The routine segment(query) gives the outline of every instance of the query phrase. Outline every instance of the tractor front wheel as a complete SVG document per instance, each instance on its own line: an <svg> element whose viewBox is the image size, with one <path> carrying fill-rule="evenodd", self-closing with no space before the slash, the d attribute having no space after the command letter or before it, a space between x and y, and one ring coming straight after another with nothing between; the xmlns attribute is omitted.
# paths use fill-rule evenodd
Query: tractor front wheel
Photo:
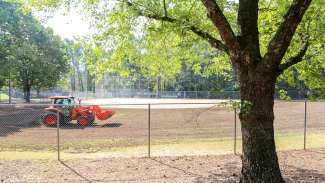
<svg viewBox="0 0 325 183"><path fill-rule="evenodd" d="M57 116L54 114L47 114L43 119L43 123L47 126L53 126L57 124Z"/></svg>
<svg viewBox="0 0 325 183"><path fill-rule="evenodd" d="M86 117L79 117L77 121L79 126L80 126L84 127L89 125L90 123L89 119Z"/></svg>

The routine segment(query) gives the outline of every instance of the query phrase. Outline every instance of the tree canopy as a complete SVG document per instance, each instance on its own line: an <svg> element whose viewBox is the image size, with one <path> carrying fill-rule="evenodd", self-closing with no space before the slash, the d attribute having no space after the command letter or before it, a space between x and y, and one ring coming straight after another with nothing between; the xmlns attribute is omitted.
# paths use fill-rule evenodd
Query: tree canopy
<svg viewBox="0 0 325 183"><path fill-rule="evenodd" d="M180 62L185 60L189 63L196 62L194 69L198 70L200 63L205 61L209 63L209 67L204 74L215 73L229 71L231 68L228 56L228 52L225 48L219 33L206 15L205 9L200 1L169 1L121 1L111 2L107 5L93 2L86 5L88 11L96 21L95 25L97 26L99 31L98 40L105 43L105 47L113 48L115 51L111 61L123 61L125 55L134 55L136 63L151 66L148 71L152 73L157 73L157 68L152 67L152 64L167 66L161 60L169 63L174 66L170 69L165 69L164 73L170 73L173 75L180 72ZM322 51L324 47L324 24L321 20L324 16L324 9L320 1L314 1L300 24L291 44L284 56L283 63L283 70L299 60L305 61L285 71L282 77L279 78L279 82L284 81L293 86L298 84L297 79L304 81L306 88L320 90L325 78L320 75L324 70L324 52ZM268 48L268 42L274 37L277 28L291 3L287 1L276 0L278 1L259 1L259 14L258 25L261 55L265 55ZM238 3L231 1L218 1L218 4L223 12L234 32L238 32L237 19ZM295 62L290 62L290 58L297 56ZM154 50L160 50L159 57L153 56L158 52ZM296 81L293 80L293 73L297 73ZM97 67L111 68L104 64ZM301 60L297 51L301 49ZM149 58L145 56L149 53L152 57L146 62ZM164 56L170 49L169 53L169 57ZM153 63L151 58L155 58ZM217 51L213 49L217 47Z"/></svg>
<svg viewBox="0 0 325 183"><path fill-rule="evenodd" d="M8 78L10 74L15 83L24 90L26 100L29 101L29 93L32 87L35 89L49 88L54 87L61 76L67 72L68 67L65 46L60 38L60 37L54 35L53 31L48 28L44 28L39 21L34 18L31 13L25 13L18 4L13 4L4 2L0 2L0 18L1 42L0 47L2 56L0 60L2 66L4 66L0 72L1 78Z"/></svg>
<svg viewBox="0 0 325 183"><path fill-rule="evenodd" d="M218 30L214 26L213 22L206 15L206 10L202 2L194 0L179 1L167 0L155 1L145 0L120 1L115 0L111 1L82 1L84 15L92 19L93 24L97 29L97 34L93 40L95 50L109 53L101 61L97 61L94 68L97 74L101 74L109 72L117 72L124 76L132 75L132 69L125 68L125 60L140 69L140 73L149 78L154 79L160 76L167 80L175 78L181 71L182 61L192 68L195 72L207 77L212 74L232 74L229 56L228 52ZM324 10L320 0L314 0L298 28L288 49L284 56L282 68L284 72L277 83L285 82L287 86L298 88L299 83L303 83L305 89L323 91L324 79L322 75L324 71L323 51L324 45L324 21L318 21L324 18ZM265 55L268 49L268 43L273 38L287 11L291 4L291 1L277 0L273 1L261 0L258 4L258 13L259 17L257 23L259 34L261 56ZM239 2L223 0L218 2L218 6L223 13L234 33L240 31L236 23L239 18L236 13L239 9ZM53 10L58 7L70 8L81 1L49 1L45 0L41 2L22 2L28 7L39 9ZM294 62L286 63L297 54L300 49L303 56ZM288 69L284 69L292 65L299 60L305 61ZM206 70L199 67L203 64L207 64Z"/></svg>

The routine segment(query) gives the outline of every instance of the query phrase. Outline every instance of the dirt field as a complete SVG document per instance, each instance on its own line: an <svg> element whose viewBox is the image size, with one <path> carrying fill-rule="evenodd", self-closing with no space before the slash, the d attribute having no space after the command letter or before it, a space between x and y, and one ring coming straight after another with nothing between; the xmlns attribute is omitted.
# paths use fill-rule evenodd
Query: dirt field
<svg viewBox="0 0 325 183"><path fill-rule="evenodd" d="M183 104L176 107L163 107L155 106L151 111L151 134L152 154L154 158L140 158L147 155L148 131L148 111L145 107L141 108L121 108L116 105L116 115L107 121L96 121L93 126L84 128L77 126L75 122L67 125L61 126L60 133L61 154L63 163L53 161L56 157L57 129L44 126L38 119L44 106L0 106L0 182L123 182L181 182L195 182L199 183L220 182L237 182L240 169L240 157L232 155L214 156L218 154L233 153L234 111L228 108L192 105ZM318 183L325 182L325 110L325 102L309 102L307 106L307 149L315 148L319 150L297 151L286 151L280 153L280 164L284 175L289 182ZM277 150L302 149L303 145L304 109L304 102L275 102L275 129L277 137ZM240 125L238 119L236 132L238 136L237 151L240 152Z"/></svg>
<svg viewBox="0 0 325 183"><path fill-rule="evenodd" d="M22 182L27 183L38 183L61 182L69 183L82 182L88 183L101 182L126 182L153 183L191 183L189 182L201 183L238 182L240 170L240 157L232 155L225 155L221 156L190 156L170 157L142 158L117 158L72 160L61 162L36 161L18 160L14 161L0 160L0 182L10 183L13 182L18 183ZM325 148L324 150L304 151L291 151L279 153L279 160L283 175L288 183L321 183L325 182Z"/></svg>
<svg viewBox="0 0 325 183"><path fill-rule="evenodd" d="M186 108L163 109L153 108L151 111L151 138L153 144L170 143L181 140L185 141L188 139L202 141L206 139L212 140L225 138L232 139L234 132L234 111L228 108L216 107L206 107L194 108L193 105L187 105L192 107ZM115 108L116 115L107 121L97 121L93 126L84 128L78 126L75 122L61 127L60 133L62 146L63 150L75 152L79 150L93 151L97 151L105 149L109 150L114 147L124 147L142 145L147 145L148 129L148 109L135 109ZM56 147L56 137L57 133L56 128L45 127L38 119L44 106L16 106L14 107L0 106L0 150L6 151L25 150L54 150ZM302 135L304 124L304 102L276 102L275 107L275 124L276 134L297 134ZM325 102L309 102L307 111L308 129L308 133L319 132L323 134L325 127ZM240 138L240 125L237 119L237 134ZM299 145L304 141L299 136Z"/></svg>

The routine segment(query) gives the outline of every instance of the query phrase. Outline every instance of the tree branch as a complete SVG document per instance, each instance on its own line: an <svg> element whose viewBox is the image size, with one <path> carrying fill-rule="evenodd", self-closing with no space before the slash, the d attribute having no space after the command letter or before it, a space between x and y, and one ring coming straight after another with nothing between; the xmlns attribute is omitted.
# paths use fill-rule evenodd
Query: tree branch
<svg viewBox="0 0 325 183"><path fill-rule="evenodd" d="M163 4L164 12L164 16L168 16L166 4L166 0L163 0Z"/></svg>
<svg viewBox="0 0 325 183"><path fill-rule="evenodd" d="M290 8L284 17L284 21L282 23L279 27L275 35L268 45L268 49L266 54L265 55L264 59L267 63L271 63L273 67L279 65L287 50L293 37L296 30L304 15L310 4L312 0L294 0Z"/></svg>
<svg viewBox="0 0 325 183"><path fill-rule="evenodd" d="M261 12L270 12L278 10L275 8L270 8L266 7L264 8L259 8L258 11Z"/></svg>
<svg viewBox="0 0 325 183"><path fill-rule="evenodd" d="M258 0L239 0L239 7L237 19L238 25L238 36L237 38L242 49L247 53L253 58L257 58L261 59L259 40L258 21ZM255 63L258 60L254 59Z"/></svg>
<svg viewBox="0 0 325 183"><path fill-rule="evenodd" d="M213 47L228 54L229 56L229 51L226 45L219 40L215 38L209 34L201 30L194 26L190 26L190 30L200 37L208 41L212 47Z"/></svg>
<svg viewBox="0 0 325 183"><path fill-rule="evenodd" d="M238 43L235 35L230 25L220 8L217 4L215 0L201 0L204 6L206 7L208 16L218 30L222 39L225 43L228 48L231 55L239 55L235 53L237 53L240 51L240 47Z"/></svg>
<svg viewBox="0 0 325 183"><path fill-rule="evenodd" d="M219 40L214 37L210 34L193 25L191 25L187 22L173 18L173 17L163 15L163 16L155 14L147 13L145 13L139 9L135 9L138 13L141 16L148 17L146 18L163 21L171 23L177 23L184 24L187 28L198 36L204 39L209 42L211 46L219 50L227 53L228 55L229 53L227 46ZM127 4L131 7L134 7L134 4L128 1L127 0Z"/></svg>
<svg viewBox="0 0 325 183"><path fill-rule="evenodd" d="M302 61L307 51L309 46L309 42L307 41L296 55L290 58L285 62L279 65L279 72L280 74L287 69L292 66Z"/></svg>

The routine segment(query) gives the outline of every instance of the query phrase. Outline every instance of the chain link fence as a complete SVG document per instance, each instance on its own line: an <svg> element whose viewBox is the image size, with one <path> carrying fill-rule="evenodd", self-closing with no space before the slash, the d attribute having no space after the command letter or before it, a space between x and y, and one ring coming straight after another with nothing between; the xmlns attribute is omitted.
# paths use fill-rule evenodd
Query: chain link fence
<svg viewBox="0 0 325 183"><path fill-rule="evenodd" d="M123 89L116 91L110 91L102 89L99 89L95 91L67 91L60 89L55 90L31 90L30 94L31 102L34 103L49 103L49 97L54 96L73 96L77 98L89 99L106 98L149 98L172 99L233 99L240 99L240 91L233 90L211 91L160 91L160 92L138 89ZM285 90L279 90L275 92L274 98L282 100L303 100L309 95L312 99L313 93L317 95L317 91ZM13 88L11 91L11 103L23 103L25 100L24 96L24 92L20 89ZM2 90L0 93L0 103L9 103L9 90Z"/></svg>
<svg viewBox="0 0 325 183"><path fill-rule="evenodd" d="M63 159L76 158L91 158L124 156L129 157L195 155L207 155L237 153L241 152L241 128L238 116L238 111L234 111L231 106L224 103L153 103L151 104L112 104L97 106L98 105L58 104L50 106L46 104L0 104L0 159L22 159L27 156L33 156L37 158L59 158ZM277 149L281 151L297 149L325 148L325 102L299 101L276 101L274 109L275 115L275 133ZM115 111L113 117L109 111Z"/></svg>
<svg viewBox="0 0 325 183"><path fill-rule="evenodd" d="M8 105L0 104L0 159L23 159L32 156L37 159L39 158L42 159L53 158L57 153L57 129L52 127L50 128L45 126L41 124L40 118L42 115L44 106L36 105Z"/></svg>

